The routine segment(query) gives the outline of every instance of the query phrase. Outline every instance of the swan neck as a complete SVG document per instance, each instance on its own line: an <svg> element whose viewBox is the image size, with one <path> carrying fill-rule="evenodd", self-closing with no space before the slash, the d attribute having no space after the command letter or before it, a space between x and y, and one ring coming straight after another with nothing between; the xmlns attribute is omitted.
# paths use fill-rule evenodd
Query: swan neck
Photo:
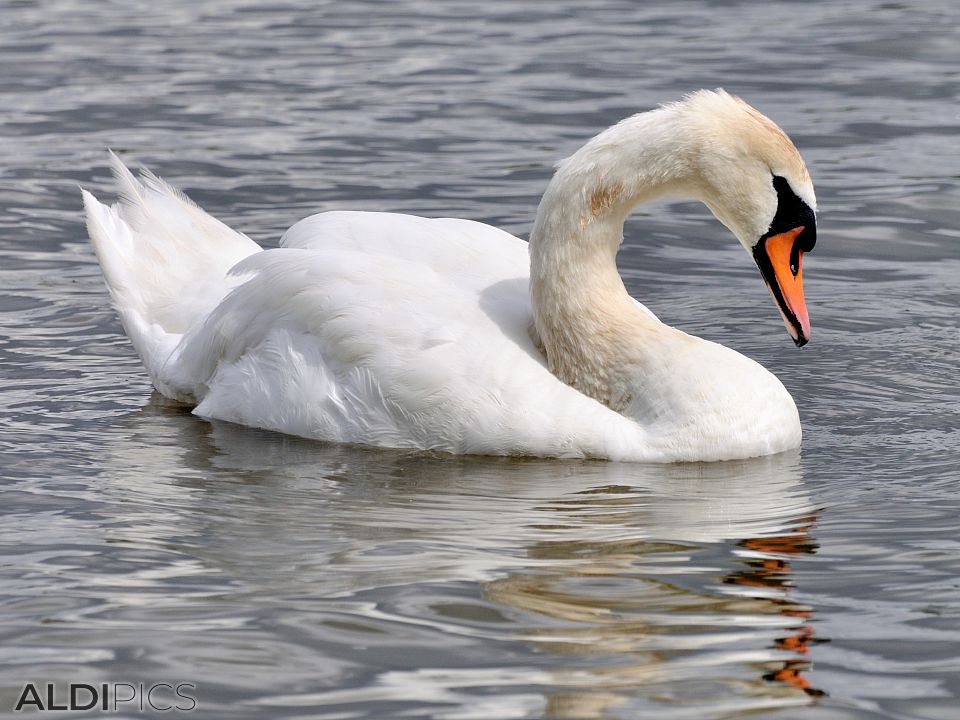
<svg viewBox="0 0 960 720"><path fill-rule="evenodd" d="M530 240L531 266L538 282L563 281L573 276L582 283L605 280L610 273L616 273L615 257L623 236L623 222L636 205L666 195L698 196L695 170L696 144L685 128L680 108L667 106L634 116L613 126L591 140L575 154L561 163L541 201Z"/></svg>
<svg viewBox="0 0 960 720"><path fill-rule="evenodd" d="M569 384L618 410L617 369L642 362L650 332L663 325L641 310L626 291L616 265L616 255L622 240L624 220L637 204L668 194L688 194L692 174L673 108L666 107L628 119L602 133L561 164L542 199L530 239L531 295L535 326L552 372Z"/></svg>

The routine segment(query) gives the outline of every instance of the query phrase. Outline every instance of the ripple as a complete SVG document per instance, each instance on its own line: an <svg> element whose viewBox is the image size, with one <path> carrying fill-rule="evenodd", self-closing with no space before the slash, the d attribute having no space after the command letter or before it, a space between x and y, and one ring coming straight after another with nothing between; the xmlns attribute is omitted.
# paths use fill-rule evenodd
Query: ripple
<svg viewBox="0 0 960 720"><path fill-rule="evenodd" d="M860 0L827 6L697 1L675 5L608 1L592 3L254 2L247 0L98 3L63 0L50 4L6 2L0 33L0 90L7 141L0 146L0 475L5 485L0 560L0 681L9 689L32 679L97 682L181 678L197 683L205 717L633 717L948 718L960 697L956 450L960 446L958 184L954 154L958 123L954 5L946 0L901 4ZM798 353L789 343L749 260L702 206L686 202L654 203L628 222L619 260L627 287L669 323L744 351L778 373L798 401L806 434L802 451L750 462L660 467L448 457L334 447L199 419L154 394L112 311L82 225L77 183L99 193L109 187L105 146L163 173L223 221L271 247L294 220L323 209L371 209L475 218L525 236L553 164L611 122L700 86L735 90L781 122L802 149L819 187L821 237L806 274L815 341Z"/></svg>

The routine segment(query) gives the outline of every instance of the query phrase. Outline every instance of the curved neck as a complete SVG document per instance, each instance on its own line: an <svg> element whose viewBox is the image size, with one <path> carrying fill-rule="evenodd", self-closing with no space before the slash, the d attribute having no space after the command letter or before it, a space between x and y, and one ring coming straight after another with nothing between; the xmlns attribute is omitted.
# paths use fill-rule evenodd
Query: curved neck
<svg viewBox="0 0 960 720"><path fill-rule="evenodd" d="M616 255L622 239L624 220L636 204L668 194L693 194L689 150L682 140L675 108L667 107L630 118L602 133L562 163L543 196L529 241L531 296L535 324L552 372L566 383L618 410L629 401L628 371L645 362L645 339L666 327L641 310L626 291L616 266Z"/></svg>

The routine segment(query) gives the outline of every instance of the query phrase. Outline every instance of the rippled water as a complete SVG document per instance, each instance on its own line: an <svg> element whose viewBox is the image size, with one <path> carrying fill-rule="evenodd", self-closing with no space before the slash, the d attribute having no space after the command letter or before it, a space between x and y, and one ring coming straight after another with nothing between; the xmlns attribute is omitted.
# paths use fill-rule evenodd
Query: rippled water
<svg viewBox="0 0 960 720"><path fill-rule="evenodd" d="M193 682L203 718L674 718L960 718L960 393L957 382L960 288L960 36L955 2L529 2L113 2L0 2L0 474L3 479L0 578L0 707L8 712L26 682ZM748 462L659 466L463 458L331 447L195 418L154 395L112 311L82 225L77 183L109 197L105 146L162 173L226 223L269 245L295 220L323 208L383 209L480 219L525 236L552 164L605 125L696 88L722 86L747 98L790 131L813 171L820 202L820 241L806 268L814 341L800 352L791 345L750 261L700 205L673 202L642 209L629 223L620 263L629 288L667 321L746 352L778 373L798 400L806 434L802 451Z"/></svg>

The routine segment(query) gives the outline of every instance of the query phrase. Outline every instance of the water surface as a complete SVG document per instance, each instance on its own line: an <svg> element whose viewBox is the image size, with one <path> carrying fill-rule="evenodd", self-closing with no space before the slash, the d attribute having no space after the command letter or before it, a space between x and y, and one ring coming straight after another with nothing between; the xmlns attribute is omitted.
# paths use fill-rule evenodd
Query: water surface
<svg viewBox="0 0 960 720"><path fill-rule="evenodd" d="M7 711L26 682L194 682L203 718L442 718L960 718L960 391L957 384L960 289L960 101L958 13L952 1L801 3L461 2L14 2L0 2L0 504L0 704ZM703 207L667 201L639 210L629 222L619 262L629 289L668 322L743 351L778 373L798 401L806 434L802 451L743 462L657 466L451 457L335 447L198 419L155 395L112 311L82 224L78 184L110 197L105 147L161 173L225 222L269 246L297 219L323 209L376 209L474 218L526 236L553 163L620 118L702 86L738 92L785 127L804 154L818 187L821 238L805 269L814 341L799 351L789 341L750 260Z"/></svg>

